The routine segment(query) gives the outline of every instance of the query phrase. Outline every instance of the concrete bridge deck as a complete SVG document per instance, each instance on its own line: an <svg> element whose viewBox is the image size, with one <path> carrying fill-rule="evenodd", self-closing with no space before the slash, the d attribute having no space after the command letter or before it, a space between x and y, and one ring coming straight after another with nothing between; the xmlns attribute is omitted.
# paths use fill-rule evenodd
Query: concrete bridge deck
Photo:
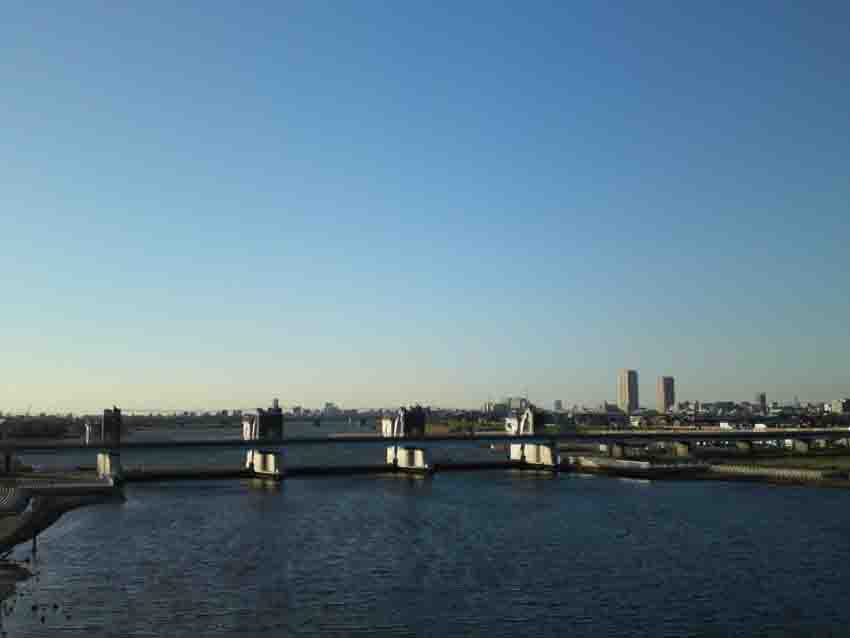
<svg viewBox="0 0 850 638"><path fill-rule="evenodd" d="M172 440L152 441L92 442L87 444L79 442L49 442L4 440L0 442L0 453L55 452L89 450L96 451L116 451L171 449L233 449L248 450L260 447L271 449L300 446L343 445L428 445L494 443L622 443L638 445L654 442L775 441L788 439L809 441L850 439L850 429L836 429L726 430L667 430L647 431L617 430L573 432L516 436L508 434L486 433L462 436L450 435L399 438L374 435L353 435L310 437L287 437L262 441L235 439Z"/></svg>

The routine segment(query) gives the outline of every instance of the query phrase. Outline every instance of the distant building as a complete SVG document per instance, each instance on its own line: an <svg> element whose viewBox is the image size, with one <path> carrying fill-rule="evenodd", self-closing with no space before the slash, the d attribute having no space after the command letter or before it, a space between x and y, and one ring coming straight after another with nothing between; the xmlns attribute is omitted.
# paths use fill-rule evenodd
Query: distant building
<svg viewBox="0 0 850 638"><path fill-rule="evenodd" d="M701 405L701 412L711 415L720 416L728 414L735 411L737 405L733 402L723 401L713 401L711 402L703 402Z"/></svg>
<svg viewBox="0 0 850 638"><path fill-rule="evenodd" d="M563 411L563 401L558 399L555 399L553 403L553 407L554 411L559 412Z"/></svg>
<svg viewBox="0 0 850 638"><path fill-rule="evenodd" d="M755 395L755 403L757 407L761 414L768 414L768 407L766 393L760 392Z"/></svg>
<svg viewBox="0 0 850 638"><path fill-rule="evenodd" d="M326 402L324 406L323 413L326 416L336 416L340 414L340 410L338 406L334 403L330 402Z"/></svg>
<svg viewBox="0 0 850 638"><path fill-rule="evenodd" d="M845 414L850 413L850 399L840 399L831 401L831 414Z"/></svg>
<svg viewBox="0 0 850 638"><path fill-rule="evenodd" d="M619 372L617 379L617 403L619 408L626 413L630 413L638 410L639 406L638 385L638 373L634 370L624 369Z"/></svg>
<svg viewBox="0 0 850 638"><path fill-rule="evenodd" d="M509 413L509 405L504 402L497 402L491 404L490 415L494 418L505 418Z"/></svg>
<svg viewBox="0 0 850 638"><path fill-rule="evenodd" d="M527 399L523 397L507 397L504 401L508 406L509 411L523 411L529 407L529 403Z"/></svg>
<svg viewBox="0 0 850 638"><path fill-rule="evenodd" d="M623 411L616 404L605 401L599 406L598 411L606 414L623 414Z"/></svg>
<svg viewBox="0 0 850 638"><path fill-rule="evenodd" d="M656 393L656 405L658 413L666 413L669 409L675 405L675 391L674 378L667 376L658 377Z"/></svg>

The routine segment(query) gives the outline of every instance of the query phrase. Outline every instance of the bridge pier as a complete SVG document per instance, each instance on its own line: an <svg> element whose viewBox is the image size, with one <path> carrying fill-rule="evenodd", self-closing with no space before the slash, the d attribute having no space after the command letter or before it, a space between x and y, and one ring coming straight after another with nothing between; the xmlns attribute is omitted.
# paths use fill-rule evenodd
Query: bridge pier
<svg viewBox="0 0 850 638"><path fill-rule="evenodd" d="M120 454L115 452L99 452L97 455L96 469L98 478L105 479L120 480L122 477L122 470Z"/></svg>
<svg viewBox="0 0 850 638"><path fill-rule="evenodd" d="M673 442L672 447L675 457L687 457L691 455L692 449L692 444L688 442Z"/></svg>
<svg viewBox="0 0 850 638"><path fill-rule="evenodd" d="M383 436L404 439L410 437L423 437L425 433L425 410L417 405L409 408L400 408L395 417L385 416L381 418L381 428ZM397 444L386 447L386 464L399 471L419 473L427 473L433 470L429 449L411 444Z"/></svg>
<svg viewBox="0 0 850 638"><path fill-rule="evenodd" d="M7 475L13 473L18 464L17 456L10 452L6 452L4 455L2 472Z"/></svg>
<svg viewBox="0 0 850 638"><path fill-rule="evenodd" d="M119 482L123 477L121 461L120 448L111 450L102 450L97 455L96 469L98 478L108 478ZM121 410L113 405L113 409L104 409L101 424L101 441L107 443L120 446L122 421Z"/></svg>
<svg viewBox="0 0 850 638"><path fill-rule="evenodd" d="M533 468L559 470L560 464L560 454L557 442L551 441L543 443L532 442L526 443L511 443L508 447L510 460ZM522 416L514 416L506 419L506 428L509 433L519 438L526 436L541 435L545 433L545 428L542 413L532 406L526 409Z"/></svg>
<svg viewBox="0 0 850 638"><path fill-rule="evenodd" d="M810 445L808 441L798 439L794 439L792 445L793 450L795 453L799 453L803 454L808 453L810 449Z"/></svg>
<svg viewBox="0 0 850 638"><path fill-rule="evenodd" d="M20 464L20 462L15 453L10 451L7 451L3 453L2 467L0 467L0 474L10 475L14 473Z"/></svg>
<svg viewBox="0 0 850 638"><path fill-rule="evenodd" d="M256 413L243 416L242 427L243 425L242 439L249 441L257 441L260 445L264 442L280 441L283 437L283 414L276 398L271 408L265 410L259 407ZM259 477L282 478L284 471L284 454L282 450L258 449L248 449L246 453L245 467L255 475Z"/></svg>
<svg viewBox="0 0 850 638"><path fill-rule="evenodd" d="M246 457L246 469L252 470L253 474L259 477L282 477L284 466L284 452L261 450L248 450Z"/></svg>
<svg viewBox="0 0 850 638"><path fill-rule="evenodd" d="M626 458L626 445L619 443L612 443L610 444L604 444L600 445L600 452L606 454L612 458Z"/></svg>
<svg viewBox="0 0 850 638"><path fill-rule="evenodd" d="M625 448L622 444L610 443L603 443L598 445L598 450L601 455L613 458L623 458L625 455Z"/></svg>
<svg viewBox="0 0 850 638"><path fill-rule="evenodd" d="M400 470L428 472L432 469L429 450L425 448L404 445L390 446L386 450L387 464L392 466Z"/></svg>
<svg viewBox="0 0 850 638"><path fill-rule="evenodd" d="M5 451L3 454L3 459L2 468L0 468L0 472L7 475L13 473L18 465L19 462L15 453L10 451ZM7 427L5 424L5 419L0 418L0 440L5 441L9 438Z"/></svg>
<svg viewBox="0 0 850 638"><path fill-rule="evenodd" d="M510 444L510 448L509 457L511 461L518 461L530 466L545 468L552 468L556 469L560 467L560 453L557 444L549 443L525 443L521 444Z"/></svg>

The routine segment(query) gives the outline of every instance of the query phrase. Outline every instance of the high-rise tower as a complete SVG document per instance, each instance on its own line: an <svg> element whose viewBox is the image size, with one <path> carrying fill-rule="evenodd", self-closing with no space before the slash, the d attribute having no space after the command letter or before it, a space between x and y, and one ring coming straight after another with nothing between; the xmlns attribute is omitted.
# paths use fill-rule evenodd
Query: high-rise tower
<svg viewBox="0 0 850 638"><path fill-rule="evenodd" d="M767 414L767 400L766 393L762 392L756 394L755 401L761 414Z"/></svg>
<svg viewBox="0 0 850 638"><path fill-rule="evenodd" d="M662 376L657 379L656 398L656 403L657 411L661 413L666 413L671 407L675 405L675 387L674 378L669 376Z"/></svg>
<svg viewBox="0 0 850 638"><path fill-rule="evenodd" d="M637 411L639 408L638 385L638 374L636 370L622 369L619 373L617 379L617 400L618 406L623 412L630 413Z"/></svg>

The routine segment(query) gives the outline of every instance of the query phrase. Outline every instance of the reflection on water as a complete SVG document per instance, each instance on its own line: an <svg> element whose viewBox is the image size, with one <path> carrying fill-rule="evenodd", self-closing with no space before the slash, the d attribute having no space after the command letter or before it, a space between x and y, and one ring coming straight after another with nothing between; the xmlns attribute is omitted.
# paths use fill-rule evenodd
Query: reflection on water
<svg viewBox="0 0 850 638"><path fill-rule="evenodd" d="M292 479L272 487L259 482L170 483L129 487L127 502L75 510L42 535L33 579L20 584L15 607L3 621L10 636L190 636L371 635L554 636L846 635L850 615L845 596L850 583L849 494L842 490L693 482L645 483L497 471L413 477L350 477ZM29 554L28 546L14 552L19 561Z"/></svg>

